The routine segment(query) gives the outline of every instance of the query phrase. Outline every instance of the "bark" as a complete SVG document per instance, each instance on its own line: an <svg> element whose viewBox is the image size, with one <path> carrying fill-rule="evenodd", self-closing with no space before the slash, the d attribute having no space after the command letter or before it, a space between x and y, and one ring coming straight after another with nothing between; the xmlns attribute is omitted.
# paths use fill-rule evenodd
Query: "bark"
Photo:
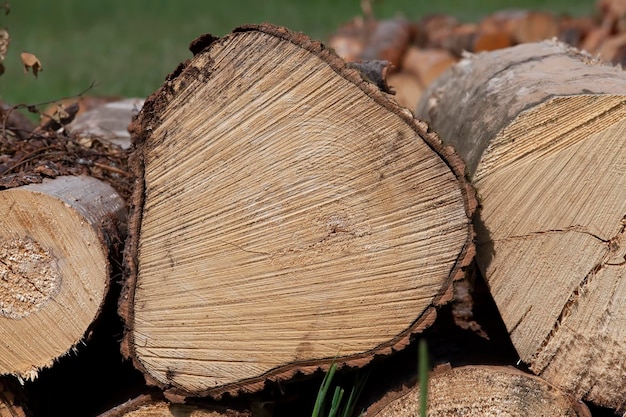
<svg viewBox="0 0 626 417"><path fill-rule="evenodd" d="M332 362L359 367L378 354L387 354L406 345L411 336L432 324L438 306L451 300L453 280L461 277L472 256L471 214L475 203L473 192L464 178L462 161L420 122L323 45L279 27L264 25L240 28L220 40L207 35L192 43L193 59L181 65L147 101L132 126L134 149L131 160L136 177L129 242L125 256L129 273L120 311L128 326L123 349L151 383L183 395L217 395L262 389L265 380L279 380L329 367Z"/></svg>
<svg viewBox="0 0 626 417"><path fill-rule="evenodd" d="M477 263L487 282L520 357L534 372L575 395L603 406L624 410L626 406L626 335L622 330L626 316L621 302L626 296L625 228L626 142L622 140L626 124L626 74L619 69L596 62L588 56L560 43L546 41L467 57L431 85L418 104L416 115L427 120L447 144L454 146L467 162L467 168L480 197L480 216L475 217L477 232Z"/></svg>
<svg viewBox="0 0 626 417"><path fill-rule="evenodd" d="M500 366L468 366L453 368L442 366L430 374L428 382L428 404L427 413L429 417L448 416L459 416L480 417L490 415L504 415L514 417L536 416L557 417L565 416L572 417L591 417L588 408L558 388L535 376L523 372L515 368ZM392 392L367 409L363 417L403 417L416 416L420 407L420 388L412 384Z"/></svg>
<svg viewBox="0 0 626 417"><path fill-rule="evenodd" d="M184 416L189 417L251 417L253 413L240 411L220 406L205 406L189 404L179 404L170 402L156 394L146 394L130 400L98 416L101 417L180 417Z"/></svg>
<svg viewBox="0 0 626 417"><path fill-rule="evenodd" d="M69 176L6 190L0 192L0 277L0 317L1 321L0 373L16 375L26 379L35 379L39 369L51 366L56 359L70 352L75 345L81 341L101 309L109 284L109 253L115 241L120 239L118 230L125 219L126 210L124 202L109 185L90 177Z"/></svg>

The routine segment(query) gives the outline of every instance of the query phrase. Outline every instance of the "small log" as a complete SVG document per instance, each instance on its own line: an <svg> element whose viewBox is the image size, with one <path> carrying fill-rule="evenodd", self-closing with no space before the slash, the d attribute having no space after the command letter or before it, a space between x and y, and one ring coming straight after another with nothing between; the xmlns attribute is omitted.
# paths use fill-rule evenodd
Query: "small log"
<svg viewBox="0 0 626 417"><path fill-rule="evenodd" d="M106 412L99 415L98 417L180 417L184 416L197 417L251 417L254 415L250 412L240 411L221 406L215 406L171 403L160 395L156 394L145 394L130 400Z"/></svg>
<svg viewBox="0 0 626 417"><path fill-rule="evenodd" d="M0 346L0 374L13 374L26 379L35 379L39 369L51 366L56 359L70 352L75 345L84 340L85 334L101 309L109 284L109 254L111 246L120 237L117 229L125 219L126 209L123 201L110 185L93 178L82 176L66 176L0 192L0 329L2 342Z"/></svg>
<svg viewBox="0 0 626 417"><path fill-rule="evenodd" d="M467 23L455 27L445 38L443 37L439 38L438 43L440 47L447 50L457 57L461 57L464 52L470 52L473 50L474 42L478 29L478 25L471 23Z"/></svg>
<svg viewBox="0 0 626 417"><path fill-rule="evenodd" d="M559 23L557 18L550 12L532 11L528 11L513 22L513 26L512 35L514 42L518 44L525 43L537 42L551 39L559 35Z"/></svg>
<svg viewBox="0 0 626 417"><path fill-rule="evenodd" d="M401 65L403 56L413 37L412 27L408 21L402 18L383 20L377 22L375 27L368 39L360 55L360 60L368 61L369 60L387 60L395 67L399 69Z"/></svg>
<svg viewBox="0 0 626 417"><path fill-rule="evenodd" d="M359 60L368 41L370 35L377 23L376 21L365 20L361 17L356 17L351 21L339 27L328 39L327 44L344 60L350 62L354 62Z"/></svg>
<svg viewBox="0 0 626 417"><path fill-rule="evenodd" d="M402 66L403 70L412 74L416 77L421 86L424 88L431 84L433 80L440 76L446 70L458 61L451 53L444 49L422 49L415 47L410 47L404 56Z"/></svg>
<svg viewBox="0 0 626 417"><path fill-rule="evenodd" d="M78 115L66 128L70 132L79 140L94 138L99 140L113 143L124 149L130 148L130 134L128 131L128 127L133 117L135 117L143 105L144 100L139 98L129 98L121 100L113 101L97 106Z"/></svg>
<svg viewBox="0 0 626 417"><path fill-rule="evenodd" d="M605 61L613 64L622 66L626 65L626 32L605 39L597 50L597 55Z"/></svg>
<svg viewBox="0 0 626 417"><path fill-rule="evenodd" d="M394 98L401 106L405 107L411 111L415 109L424 90L422 86L414 75L404 71L391 74L387 79L388 86L395 92Z"/></svg>
<svg viewBox="0 0 626 417"><path fill-rule="evenodd" d="M472 46L472 52L476 52L491 51L508 47L513 46L513 41L507 33L499 32L479 31L475 35Z"/></svg>
<svg viewBox="0 0 626 417"><path fill-rule="evenodd" d="M514 417L538 416L553 417L591 417L590 411L583 403L579 402L558 388L535 376L523 372L515 368L500 366L466 366L455 368L441 366L432 372L428 381L428 394L427 413L429 417L461 416L476 417L504 415ZM366 410L363 417L410 417L418 415L420 407L420 387L412 384L391 392Z"/></svg>
<svg viewBox="0 0 626 417"><path fill-rule="evenodd" d="M131 160L136 179L129 241L125 258L129 274L119 310L128 327L123 344L124 352L146 376L148 382L184 396L213 396L261 389L267 380L284 380L299 372L308 374L335 363L361 367L377 354L387 354L408 344L411 334L420 332L435 320L436 307L451 300L452 281L463 276L462 267L472 259L471 215L475 201L471 187L465 181L463 164L427 127L323 45L283 28L264 25L239 28L219 41L207 34L192 43L193 59L181 65L146 103L131 127L134 149Z"/></svg>
<svg viewBox="0 0 626 417"><path fill-rule="evenodd" d="M595 20L591 17L586 16L574 17L564 16L559 21L559 30L558 39L563 42L578 48L583 49L581 46L584 41L592 30L597 27Z"/></svg>
<svg viewBox="0 0 626 417"><path fill-rule="evenodd" d="M103 97L99 96L82 96L80 97L67 98L65 99L56 101L46 106L41 113L40 126L47 124L59 110L59 108L64 109L76 105L78 106L75 116L110 102L121 100L121 97L117 96L107 96Z"/></svg>
<svg viewBox="0 0 626 417"><path fill-rule="evenodd" d="M626 74L621 69L606 65L562 43L547 41L469 56L435 81L424 94L416 111L417 116L426 119L445 141L465 157L469 174L481 198L480 217L476 217L478 250L476 261L487 282L520 357L535 373L576 396L603 406L626 410L626 334L623 330L626 312L622 307L626 292L626 219L626 142L622 139L626 128Z"/></svg>
<svg viewBox="0 0 626 417"><path fill-rule="evenodd" d="M459 22L455 17L444 14L434 14L422 18L417 25L418 31L416 46L429 49L430 48L437 49L442 48L442 40L448 38L455 28L461 24Z"/></svg>

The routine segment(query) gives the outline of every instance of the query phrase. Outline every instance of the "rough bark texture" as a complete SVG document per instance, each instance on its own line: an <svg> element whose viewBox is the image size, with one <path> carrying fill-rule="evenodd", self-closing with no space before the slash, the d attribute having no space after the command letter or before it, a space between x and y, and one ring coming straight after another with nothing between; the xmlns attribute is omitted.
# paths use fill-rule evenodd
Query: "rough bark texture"
<svg viewBox="0 0 626 417"><path fill-rule="evenodd" d="M35 378L39 369L50 366L56 358L66 354L82 339L100 310L109 285L109 248L119 237L119 230L123 230L126 212L126 205L110 185L93 178L82 176L66 176L0 192L0 335L3 342L0 346L0 373L17 375L24 378Z"/></svg>
<svg viewBox="0 0 626 417"><path fill-rule="evenodd" d="M431 85L417 106L416 114L429 122L447 144L454 146L465 158L469 173L480 197L481 207L477 223L477 262L488 284L522 360L528 363L533 371L577 396L604 406L625 410L626 404L626 334L622 331L626 316L622 303L626 295L626 272L624 231L626 214L626 143L623 139L626 128L626 74L620 69L602 64L563 44L547 41L467 57Z"/></svg>
<svg viewBox="0 0 626 417"><path fill-rule="evenodd" d="M429 326L436 316L435 308L451 299L453 282L473 256L471 217L475 202L472 189L465 180L463 162L420 122L323 45L280 27L265 25L240 28L220 40L208 35L192 43L193 59L180 65L161 88L147 100L131 129L135 148L131 159L137 180L132 205L132 217L126 258L129 274L120 309L129 329L124 340L125 352L146 375L149 382L183 395L213 395L261 389L266 380L287 378L298 372L308 373L333 363L361 366L378 354L387 354L408 344L410 335Z"/></svg>
<svg viewBox="0 0 626 417"><path fill-rule="evenodd" d="M428 409L427 413L429 417L461 416L476 417L504 415L514 417L538 416L551 417L592 417L588 408L558 388L535 376L511 367L493 366L465 366L457 368L441 367L430 375L428 383ZM404 387L389 394L366 411L363 417L408 417L418 415L420 407L420 388L413 385Z"/></svg>

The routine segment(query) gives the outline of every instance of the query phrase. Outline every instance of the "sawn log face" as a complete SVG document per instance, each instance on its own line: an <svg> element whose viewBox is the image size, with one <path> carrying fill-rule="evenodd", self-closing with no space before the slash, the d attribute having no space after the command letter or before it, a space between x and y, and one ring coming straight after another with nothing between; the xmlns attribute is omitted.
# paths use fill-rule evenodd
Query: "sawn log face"
<svg viewBox="0 0 626 417"><path fill-rule="evenodd" d="M465 158L481 203L476 219L477 237L477 262L487 282L520 357L536 373L578 397L603 406L624 410L626 406L626 343L624 299L626 295L626 264L624 256L624 235L626 212L626 75L621 69L607 65L560 43L546 41L467 57L431 85L419 103L416 114L430 122L445 142L455 147Z"/></svg>
<svg viewBox="0 0 626 417"><path fill-rule="evenodd" d="M410 114L322 45L282 28L266 25L241 28L219 40L207 35L191 45L196 55L170 75L163 87L149 98L132 127L134 149L131 160L137 179L133 198L129 244L126 251L128 278L120 309L128 328L123 348L151 383L188 395L216 395L260 389L266 379L279 379L329 366L332 361L356 366L408 344L410 334L421 331L435 320L435 307L450 300L452 280L460 277L473 252L471 216L475 205L473 191L464 178L464 165L458 156Z"/></svg>

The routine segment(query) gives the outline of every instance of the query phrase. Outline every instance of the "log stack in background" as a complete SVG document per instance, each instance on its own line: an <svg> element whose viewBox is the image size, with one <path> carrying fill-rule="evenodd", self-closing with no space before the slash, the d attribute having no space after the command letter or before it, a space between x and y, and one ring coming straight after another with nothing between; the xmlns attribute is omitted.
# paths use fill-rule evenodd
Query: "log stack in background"
<svg viewBox="0 0 626 417"><path fill-rule="evenodd" d="M578 16L556 15L547 11L524 10L503 10L487 16L477 22L467 23L448 15L431 15L414 22L401 17L391 19L377 20L370 14L359 16L337 29L328 39L328 45L340 56L350 62L377 59L388 60L394 67L388 77L388 83L396 92L396 100L405 107L414 110L425 88L446 69L460 60L465 52L471 53L496 50L521 44L555 38L613 64L626 64L626 10L625 0L602 0L597 2L596 14L592 16Z"/></svg>

